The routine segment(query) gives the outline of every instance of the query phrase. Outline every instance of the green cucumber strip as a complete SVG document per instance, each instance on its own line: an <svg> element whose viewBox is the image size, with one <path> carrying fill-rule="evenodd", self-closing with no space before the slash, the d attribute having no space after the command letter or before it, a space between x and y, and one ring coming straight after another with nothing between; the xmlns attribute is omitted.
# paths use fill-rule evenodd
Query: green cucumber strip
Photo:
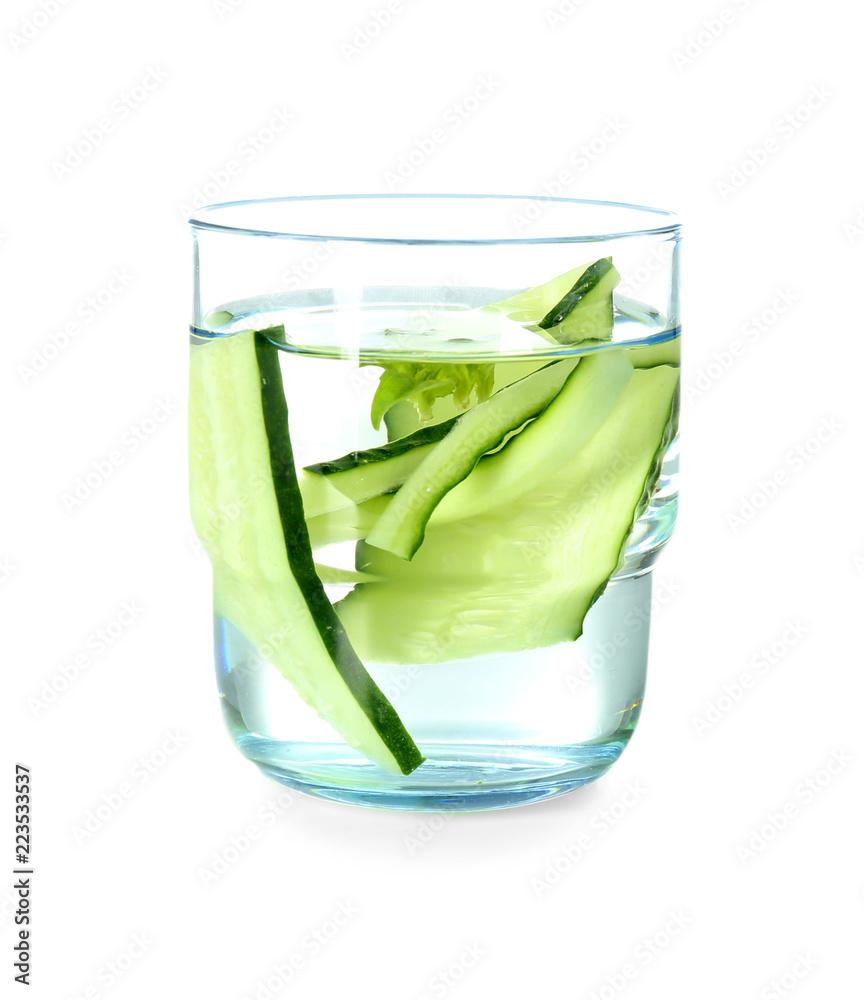
<svg viewBox="0 0 864 1000"><path fill-rule="evenodd" d="M373 497L395 491L420 464L435 444L448 434L457 417L444 422L423 428L399 440L365 450L352 452L336 459L304 467L301 476L301 487L308 518L336 509L348 502L361 503ZM346 499L336 505L331 487ZM317 477L321 483L313 481Z"/></svg>
<svg viewBox="0 0 864 1000"><path fill-rule="evenodd" d="M603 277L613 270L611 256L596 261L586 268L567 293L537 324L540 328L545 329L558 325L584 300L588 292L594 289Z"/></svg>
<svg viewBox="0 0 864 1000"><path fill-rule="evenodd" d="M277 347L262 334L248 331L194 346L191 353L190 418L191 493L193 521L213 563L216 609L238 628L292 684L300 695L360 753L392 773L410 774L424 760L392 706L363 667L316 575L292 453Z"/></svg>
<svg viewBox="0 0 864 1000"><path fill-rule="evenodd" d="M553 343L574 344L592 340L600 342L608 341L611 337L614 320L612 292L621 277L611 262L611 258L603 258L554 278L544 284L483 308L503 310L511 321L520 323Z"/></svg>
<svg viewBox="0 0 864 1000"><path fill-rule="evenodd" d="M359 464L352 469L328 475L325 481L352 502L359 503L375 496L395 491L404 482L430 452L434 448L434 444L426 444L398 454L390 458L382 456L376 464Z"/></svg>
<svg viewBox="0 0 864 1000"><path fill-rule="evenodd" d="M503 312L513 321L524 325L535 324L561 300L591 265L593 262L577 267L552 279L502 300L481 307L480 311L488 311Z"/></svg>
<svg viewBox="0 0 864 1000"><path fill-rule="evenodd" d="M436 524L466 518L514 500L530 489L548 470L566 463L598 432L614 409L632 377L633 369L626 352L620 349L604 349L584 357L547 408L500 451L479 461L471 473L443 497L431 515L430 524Z"/></svg>
<svg viewBox="0 0 864 1000"><path fill-rule="evenodd" d="M584 346L593 341L605 342L611 339L614 325L614 314L612 292L621 277L609 260L609 268L600 274L590 287L584 287L583 282L591 268L582 277L555 310L550 311L542 322L563 313L563 317L560 322L547 327L538 325L537 332L553 338L555 342L565 344L578 344Z"/></svg>
<svg viewBox="0 0 864 1000"><path fill-rule="evenodd" d="M414 451L421 446L438 442L447 435L458 418L452 418L441 423L425 427L400 439L383 445L360 451L351 452L339 458L303 467L306 471L329 477L331 483L337 483L336 474L348 472L367 465L380 463Z"/></svg>
<svg viewBox="0 0 864 1000"><path fill-rule="evenodd" d="M577 361L567 360L554 363L496 392L486 402L478 404L459 419L450 432L428 455L397 492L368 537L370 544L409 560L421 545L430 515L444 495L468 475L482 455L496 447L509 433L546 408L563 385Z"/></svg>
<svg viewBox="0 0 864 1000"><path fill-rule="evenodd" d="M580 635L585 615L618 568L620 556L647 496L652 490L672 434L679 372L669 365L635 371L602 428L568 462L552 464L519 499L463 521L429 525L424 543L410 563L365 543L358 544L357 569L384 577L386 582L358 586L335 606L355 647L365 657L381 663L437 663L546 647L574 640Z"/></svg>
<svg viewBox="0 0 864 1000"><path fill-rule="evenodd" d="M611 337L614 319L612 291L621 279L610 258L603 258L582 266L502 301L484 306L481 310L503 311L509 319L532 329L554 343L573 344L588 340L606 341Z"/></svg>
<svg viewBox="0 0 864 1000"><path fill-rule="evenodd" d="M277 348L265 336L258 334L255 338L255 350L260 376L261 409L269 445L271 470L288 561L322 641L338 673L403 773L408 775L424 760L392 706L372 679L353 649L316 573L297 480L288 426L288 415Z"/></svg>

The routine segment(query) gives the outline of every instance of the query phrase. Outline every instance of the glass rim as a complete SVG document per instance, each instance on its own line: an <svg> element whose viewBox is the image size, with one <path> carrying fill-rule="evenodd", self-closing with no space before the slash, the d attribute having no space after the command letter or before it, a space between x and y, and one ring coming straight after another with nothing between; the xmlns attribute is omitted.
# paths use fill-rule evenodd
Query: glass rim
<svg viewBox="0 0 864 1000"><path fill-rule="evenodd" d="M201 206L187 221L193 231L206 231L266 238L326 242L335 241L366 244L413 245L438 245L445 246L466 245L485 246L600 242L610 240L680 233L681 225L677 214L668 210L632 203L542 195L390 192L392 193L323 194L244 199ZM320 201L364 201L372 199L394 201L399 199L419 201L438 199L492 200L555 203L615 209L664 217L667 221L661 225L553 237L473 238L416 238L373 236L352 236L254 228L209 221L205 214L249 206L274 205L290 202L305 203Z"/></svg>

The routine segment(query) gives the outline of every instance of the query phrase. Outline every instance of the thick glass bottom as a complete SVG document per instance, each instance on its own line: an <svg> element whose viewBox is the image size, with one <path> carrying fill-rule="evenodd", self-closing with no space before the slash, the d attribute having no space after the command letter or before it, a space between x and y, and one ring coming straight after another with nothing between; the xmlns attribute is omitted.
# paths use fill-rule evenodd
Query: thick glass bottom
<svg viewBox="0 0 864 1000"><path fill-rule="evenodd" d="M566 747L516 746L437 743L419 745L427 760L415 773L405 777L389 774L339 744L283 743L237 732L234 710L225 704L226 718L242 753L257 764L266 776L292 789L327 800L364 807L421 812L456 812L489 811L525 805L562 795L602 776L620 756L632 733L632 729L604 742Z"/></svg>

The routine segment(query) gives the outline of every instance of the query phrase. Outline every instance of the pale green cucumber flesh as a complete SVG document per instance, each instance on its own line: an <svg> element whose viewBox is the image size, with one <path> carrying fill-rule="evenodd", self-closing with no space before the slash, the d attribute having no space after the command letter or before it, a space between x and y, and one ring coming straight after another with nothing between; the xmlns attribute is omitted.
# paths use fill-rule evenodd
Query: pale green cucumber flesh
<svg viewBox="0 0 864 1000"><path fill-rule="evenodd" d="M630 348L628 352L634 368L649 368L664 364L669 365L681 365L681 338L679 334L660 343Z"/></svg>
<svg viewBox="0 0 864 1000"><path fill-rule="evenodd" d="M326 585L351 586L360 583L367 583L376 581L380 578L355 570L349 570L321 563L315 561L315 571L321 582Z"/></svg>
<svg viewBox="0 0 864 1000"><path fill-rule="evenodd" d="M352 503L348 506L316 516L307 518L307 522L312 548L316 552L328 545L365 538L372 529L391 500L391 495L374 497L357 505Z"/></svg>
<svg viewBox="0 0 864 1000"><path fill-rule="evenodd" d="M357 750L389 772L408 774L424 760L393 708L358 659L316 573L292 456L277 348L262 335L249 331L193 346L191 354L190 417L191 494L193 521L213 563L216 610L233 623L293 685L299 694Z"/></svg>
<svg viewBox="0 0 864 1000"><path fill-rule="evenodd" d="M461 521L429 526L423 544L410 563L363 542L358 545L357 569L384 578L386 582L359 586L335 606L356 649L370 662L433 663L549 646L579 638L585 615L617 569L622 550L646 496L656 480L671 431L678 378L677 368L665 366L635 371L602 428L566 464L548 469L548 475L514 502Z"/></svg>
<svg viewBox="0 0 864 1000"><path fill-rule="evenodd" d="M363 498L359 496L355 499L340 490L331 482L329 477L321 476L301 469L298 474L298 484L306 516L310 518L316 517L351 506L354 502L360 502Z"/></svg>
<svg viewBox="0 0 864 1000"><path fill-rule="evenodd" d="M475 406L459 419L446 437L438 443L397 492L368 537L368 543L409 560L421 545L429 516L443 496L470 473L482 455L498 446L508 434L545 409L553 400L577 362L571 359L554 363L498 391L486 401Z"/></svg>

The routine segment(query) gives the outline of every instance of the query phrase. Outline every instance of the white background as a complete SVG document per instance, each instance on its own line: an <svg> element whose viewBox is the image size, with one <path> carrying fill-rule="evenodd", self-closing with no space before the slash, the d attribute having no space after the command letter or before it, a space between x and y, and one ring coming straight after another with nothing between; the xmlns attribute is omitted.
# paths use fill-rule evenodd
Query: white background
<svg viewBox="0 0 864 1000"><path fill-rule="evenodd" d="M5 651L0 786L0 976L13 987L13 762L30 765L34 791L33 985L28 995L51 1000L198 996L224 1000L247 998L592 997L827 997L855 991L862 926L860 706L864 697L858 624L863 590L859 287L864 248L859 37L842 2L529 2L401 0L380 32L372 17L386 2L281 3L274 0L114 3L103 0L9 0L2 13L4 140L0 259L4 276L3 463L0 607ZM603 781L543 806L447 819L359 810L289 795L235 752L221 722L212 675L208 562L193 549L186 505L184 412L191 253L183 206L209 183L207 201L284 194L402 190L537 194L570 166L566 195L641 202L678 210L686 226L684 492L681 524L656 573L670 598L655 615L647 706L631 748ZM493 91L411 175L389 185L387 174L486 79ZM123 460L86 500L70 509L62 495L119 448ZM88 813L116 799L124 782L129 795L93 833L80 834ZM127 604L126 628L101 654L94 638ZM122 443L155 410L168 417L133 450ZM67 153L95 130L102 140L77 163ZM92 314L86 300L114 284L109 303ZM584 169L571 168L593 139L596 156ZM221 856L232 861L218 878L205 878ZM610 120L619 125L614 141L599 140Z"/></svg>

